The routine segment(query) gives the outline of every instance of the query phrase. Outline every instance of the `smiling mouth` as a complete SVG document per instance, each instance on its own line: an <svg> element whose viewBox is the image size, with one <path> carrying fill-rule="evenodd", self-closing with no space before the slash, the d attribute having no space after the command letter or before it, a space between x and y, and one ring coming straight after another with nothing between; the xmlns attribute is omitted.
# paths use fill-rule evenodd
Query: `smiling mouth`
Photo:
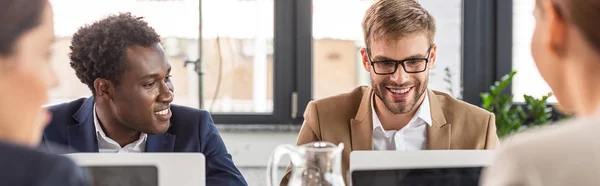
<svg viewBox="0 0 600 186"><path fill-rule="evenodd" d="M406 88L387 88L391 93L395 94L399 94L399 95L403 94L407 94L413 87L408 87Z"/></svg>
<svg viewBox="0 0 600 186"><path fill-rule="evenodd" d="M167 115L169 112L169 108L166 108L166 109L156 112L155 113L155 114L160 115Z"/></svg>
<svg viewBox="0 0 600 186"><path fill-rule="evenodd" d="M164 122L169 121L172 115L172 110L171 112L170 107L167 107L166 109L155 112L154 113L155 118L159 120Z"/></svg>
<svg viewBox="0 0 600 186"><path fill-rule="evenodd" d="M397 94L404 94L410 91L410 87L408 88L398 89L394 89L388 88L392 93Z"/></svg>

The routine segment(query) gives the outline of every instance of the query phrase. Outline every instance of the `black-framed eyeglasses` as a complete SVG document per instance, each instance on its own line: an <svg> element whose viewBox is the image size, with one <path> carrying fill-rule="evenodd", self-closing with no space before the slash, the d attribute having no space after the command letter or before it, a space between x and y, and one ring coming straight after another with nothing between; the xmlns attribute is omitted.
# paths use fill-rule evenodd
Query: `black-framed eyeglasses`
<svg viewBox="0 0 600 186"><path fill-rule="evenodd" d="M410 58L402 60L389 60L373 61L371 58L369 49L367 47L367 56L375 73L379 75L390 75L396 73L399 64L401 64L403 68L406 73L419 73L423 72L427 69L428 63L430 59L430 54L433 44L428 49L426 58Z"/></svg>

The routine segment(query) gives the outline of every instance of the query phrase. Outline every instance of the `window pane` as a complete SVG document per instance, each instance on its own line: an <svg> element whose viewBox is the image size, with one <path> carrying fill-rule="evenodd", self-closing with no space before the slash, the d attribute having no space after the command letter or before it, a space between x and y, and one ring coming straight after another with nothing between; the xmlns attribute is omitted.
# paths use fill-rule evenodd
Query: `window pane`
<svg viewBox="0 0 600 186"><path fill-rule="evenodd" d="M172 80L175 86L175 98L173 103L198 108L198 78L191 65L184 67L184 60L187 56L192 59L197 58L198 54L198 4L197 0L160 1L104 0L90 0L86 1L72 0L51 0L54 10L55 29L57 40L54 50L53 64L61 81L59 87L52 92L51 104L68 101L78 98L91 96L91 92L88 87L79 81L69 63L68 53L72 35L80 27L103 18L110 14L116 14L120 12L131 12L136 16L141 16L161 35L163 44L172 66ZM178 20L175 25L173 20Z"/></svg>
<svg viewBox="0 0 600 186"><path fill-rule="evenodd" d="M538 98L551 92L550 88L540 75L533 61L531 54L531 40L535 24L535 20L533 16L535 1L522 1L513 1L513 56L512 61L513 69L518 72L513 79L512 88L515 102L525 102L523 95L527 94ZM547 102L557 102L555 97L551 97Z"/></svg>
<svg viewBox="0 0 600 186"><path fill-rule="evenodd" d="M317 99L348 92L360 85L370 85L369 73L365 71L361 63L360 50L364 45L361 23L366 9L374 2L370 0L313 0L313 56L313 98ZM461 32L462 26L462 0L420 0L419 2L436 17L437 32L434 40L438 46L438 53L437 64L430 73L429 88L449 93L457 97L461 97L461 46L462 36Z"/></svg>
<svg viewBox="0 0 600 186"><path fill-rule="evenodd" d="M246 1L232 0L202 0L203 34L203 46L202 50L204 62L203 93L204 107L213 113L224 112L273 112L273 55L274 7L273 0Z"/></svg>
<svg viewBox="0 0 600 186"><path fill-rule="evenodd" d="M203 20L203 43L202 47L203 61L202 69L203 75L201 84L193 65L183 65L186 60L194 61L199 58L199 0L172 0L168 1L146 0L51 0L55 13L55 28L57 40L54 50L53 64L61 81L60 86L52 92L51 105L79 98L91 96L90 90L78 80L69 64L68 54L72 35L80 27L103 18L108 15L123 12L130 12L134 15L143 17L162 37L162 42L172 66L172 80L175 86L175 104L199 108L200 90L202 90L203 108L208 109L214 113L223 112L271 112L273 107L272 95L273 89L272 81L273 69L272 53L273 23L273 1L202 0ZM217 46L217 37L220 42Z"/></svg>

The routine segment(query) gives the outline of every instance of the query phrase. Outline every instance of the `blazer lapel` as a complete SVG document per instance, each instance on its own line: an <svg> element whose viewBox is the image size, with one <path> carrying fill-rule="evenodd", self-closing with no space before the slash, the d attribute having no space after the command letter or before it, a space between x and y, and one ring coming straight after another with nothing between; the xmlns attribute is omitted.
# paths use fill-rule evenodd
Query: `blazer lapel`
<svg viewBox="0 0 600 186"><path fill-rule="evenodd" d="M372 125L372 119L371 100L372 92L370 87L363 90L363 94L358 111L354 119L351 119L351 146L352 150L373 150Z"/></svg>
<svg viewBox="0 0 600 186"><path fill-rule="evenodd" d="M428 140L428 150L446 150L450 149L451 141L451 124L447 122L442 109L441 104L437 98L434 92L428 89L428 91L430 106L432 121L432 125L428 127L427 134Z"/></svg>
<svg viewBox="0 0 600 186"><path fill-rule="evenodd" d="M76 113L72 117L79 123L75 125L71 125L67 126L67 134L68 144L75 149L80 152L98 152L98 148L93 117L93 113L94 98L90 96L83 104Z"/></svg>
<svg viewBox="0 0 600 186"><path fill-rule="evenodd" d="M146 147L146 152L173 152L174 150L174 145L176 137L175 135L168 132L158 135L149 135L147 140Z"/></svg>

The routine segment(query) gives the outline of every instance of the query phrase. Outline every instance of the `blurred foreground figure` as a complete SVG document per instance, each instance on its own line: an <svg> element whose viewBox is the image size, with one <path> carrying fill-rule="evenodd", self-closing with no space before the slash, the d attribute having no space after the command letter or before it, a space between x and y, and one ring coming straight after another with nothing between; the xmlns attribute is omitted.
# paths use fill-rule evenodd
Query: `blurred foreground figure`
<svg viewBox="0 0 600 186"><path fill-rule="evenodd" d="M506 185L535 186L571 185L573 186L600 185L600 136L598 132L600 128L600 87L596 85L600 82L600 25L597 21L600 17L600 0L538 0L534 11L536 23L532 44L532 53L536 64L542 76L552 89L563 109L576 115L575 119L549 127L521 134L507 140L500 151L495 162L484 174L483 185L488 186L502 186Z"/></svg>
<svg viewBox="0 0 600 186"><path fill-rule="evenodd" d="M53 22L53 13L50 3L46 0L0 0L0 185L21 186L71 186L86 185L82 171L68 158L39 151L33 149L40 141L43 129L50 120L50 114L41 106L48 101L48 90L56 86L56 80L50 64L51 48L54 41Z"/></svg>

